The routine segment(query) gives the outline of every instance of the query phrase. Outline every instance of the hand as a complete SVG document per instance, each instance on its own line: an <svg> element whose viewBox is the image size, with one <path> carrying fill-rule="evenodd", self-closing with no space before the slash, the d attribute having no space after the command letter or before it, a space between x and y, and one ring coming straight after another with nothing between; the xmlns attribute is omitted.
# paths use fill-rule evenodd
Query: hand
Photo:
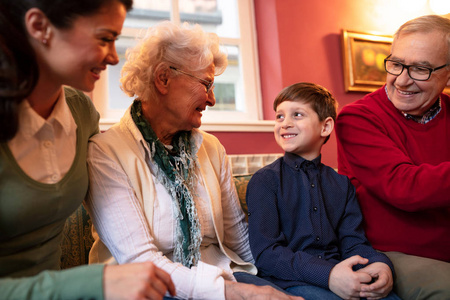
<svg viewBox="0 0 450 300"><path fill-rule="evenodd" d="M225 280L225 299L237 299L274 300L305 300L301 297L291 296L287 294L277 290L270 286L258 286L251 284L240 283L231 281Z"/></svg>
<svg viewBox="0 0 450 300"><path fill-rule="evenodd" d="M106 265L104 269L104 295L106 300L117 299L162 299L167 291L173 296L175 296L175 287L171 279L169 274L155 266L152 262L146 262L144 263L137 263L118 265Z"/></svg>
<svg viewBox="0 0 450 300"><path fill-rule="evenodd" d="M357 271L369 274L375 281L374 283L367 285L362 285L361 290L360 297L364 297L368 299L368 300L385 298L389 294L393 287L393 276L391 270L387 264L379 262L375 262Z"/></svg>
<svg viewBox="0 0 450 300"><path fill-rule="evenodd" d="M368 263L368 259L362 257L358 255L356 255L342 261L334 266L330 273L329 283L329 287L331 291L340 297L344 299L360 299L360 293L362 285L369 283L373 279L369 274L362 272L357 272L353 271L352 267L358 264L362 264L364 265Z"/></svg>

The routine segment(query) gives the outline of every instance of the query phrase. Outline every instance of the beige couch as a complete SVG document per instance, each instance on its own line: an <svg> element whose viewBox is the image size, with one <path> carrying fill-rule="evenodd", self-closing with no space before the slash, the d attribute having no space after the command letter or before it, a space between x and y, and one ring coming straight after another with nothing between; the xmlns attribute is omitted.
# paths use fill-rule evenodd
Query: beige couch
<svg viewBox="0 0 450 300"><path fill-rule="evenodd" d="M61 269L69 268L89 263L88 262L89 252L94 241L91 232L92 223L89 216L83 206L82 204L67 220L64 228L63 239L61 245L62 252L61 261ZM243 175L233 177L242 207L246 216L247 216L247 207L245 199L247 185L252 175Z"/></svg>

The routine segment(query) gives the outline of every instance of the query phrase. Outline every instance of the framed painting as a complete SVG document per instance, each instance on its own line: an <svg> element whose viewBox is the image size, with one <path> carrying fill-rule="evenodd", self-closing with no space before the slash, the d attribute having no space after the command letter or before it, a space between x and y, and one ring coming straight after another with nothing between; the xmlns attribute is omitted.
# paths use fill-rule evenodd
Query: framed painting
<svg viewBox="0 0 450 300"><path fill-rule="evenodd" d="M389 55L392 42L392 36L357 32L346 30L342 30L342 44L343 64L345 91L371 92L376 90L384 84L386 79L386 72L384 68L384 59Z"/></svg>

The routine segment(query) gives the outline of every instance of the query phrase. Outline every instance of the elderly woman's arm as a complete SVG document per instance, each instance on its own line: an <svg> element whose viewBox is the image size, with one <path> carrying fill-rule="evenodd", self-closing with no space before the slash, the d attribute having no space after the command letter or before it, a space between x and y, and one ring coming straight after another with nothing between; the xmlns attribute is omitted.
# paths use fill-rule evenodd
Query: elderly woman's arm
<svg viewBox="0 0 450 300"><path fill-rule="evenodd" d="M292 296L288 295L269 286L257 286L250 284L241 283L228 281L225 281L225 298L228 299L264 300L305 300L301 297Z"/></svg>

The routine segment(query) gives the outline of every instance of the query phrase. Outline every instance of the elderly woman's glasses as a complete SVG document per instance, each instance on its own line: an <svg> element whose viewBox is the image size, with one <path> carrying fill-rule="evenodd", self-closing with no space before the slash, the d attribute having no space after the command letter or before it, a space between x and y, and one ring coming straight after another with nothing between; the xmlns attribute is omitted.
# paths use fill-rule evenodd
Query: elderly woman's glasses
<svg viewBox="0 0 450 300"><path fill-rule="evenodd" d="M183 74L194 78L199 80L206 88L206 93L209 93L212 89L214 87L214 83L213 81L209 81L198 77L183 71L179 69L172 66L170 66L170 70L171 69L178 72Z"/></svg>
<svg viewBox="0 0 450 300"><path fill-rule="evenodd" d="M431 75L431 73L447 66L448 64L443 65L435 68L431 68L423 66L413 65L406 65L394 60L389 60L390 55L384 60L385 68L386 72L393 75L397 76L401 75L404 69L406 68L409 76L411 79L419 81L425 81L429 79Z"/></svg>

